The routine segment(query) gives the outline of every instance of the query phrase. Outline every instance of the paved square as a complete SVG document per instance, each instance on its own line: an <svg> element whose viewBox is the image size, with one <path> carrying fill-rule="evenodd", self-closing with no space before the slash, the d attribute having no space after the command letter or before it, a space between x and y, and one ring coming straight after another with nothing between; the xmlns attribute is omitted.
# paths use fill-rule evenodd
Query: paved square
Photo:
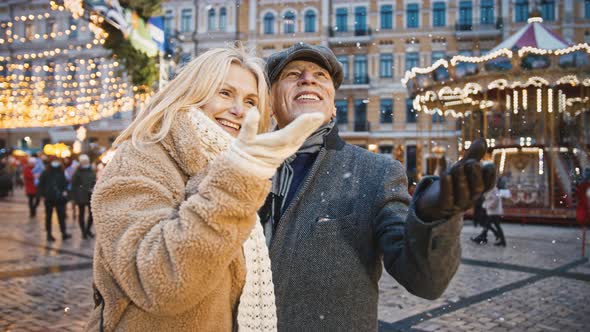
<svg viewBox="0 0 590 332"><path fill-rule="evenodd" d="M590 323L590 263L581 257L581 232L580 228L509 224L503 225L508 243L507 248L474 244L468 239L480 232L467 221L462 233L463 254L461 266L446 292L438 300L430 301L412 296L385 272L380 283L379 317L381 331L586 331ZM67 228L74 238L64 242L60 240L56 219L53 234L59 240L49 245L45 240L43 206L39 206L37 218L29 218L24 194L16 191L15 196L0 200L0 315L0 331L81 331L93 306L91 289L93 240L82 240L76 221L68 210Z"/></svg>

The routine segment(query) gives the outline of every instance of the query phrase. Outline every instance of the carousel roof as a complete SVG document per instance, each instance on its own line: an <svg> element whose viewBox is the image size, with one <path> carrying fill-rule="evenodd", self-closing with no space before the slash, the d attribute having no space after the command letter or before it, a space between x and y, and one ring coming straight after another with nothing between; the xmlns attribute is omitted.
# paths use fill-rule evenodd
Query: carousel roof
<svg viewBox="0 0 590 332"><path fill-rule="evenodd" d="M542 19L538 17L529 18L528 24L523 27L513 35L492 49L492 52L503 49L512 49L516 48L519 49L525 47L532 47L540 49L551 50L563 49L571 45L563 38L552 31L542 24Z"/></svg>

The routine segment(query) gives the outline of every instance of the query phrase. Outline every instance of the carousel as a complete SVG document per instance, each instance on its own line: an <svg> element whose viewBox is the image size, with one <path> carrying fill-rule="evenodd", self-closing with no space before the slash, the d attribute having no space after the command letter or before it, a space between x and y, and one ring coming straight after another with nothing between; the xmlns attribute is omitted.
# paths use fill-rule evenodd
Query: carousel
<svg viewBox="0 0 590 332"><path fill-rule="evenodd" d="M590 105L590 46L585 43L573 45L546 27L539 15L531 15L527 25L483 56L455 56L449 59L441 59L428 68L414 68L406 73L403 82L412 97L414 110L431 115L455 118L461 134L458 138L459 152L465 151L475 138L484 137L488 141L489 157L495 164L512 195L511 199L504 201L505 218L525 220L532 217L536 220L569 221L575 218L575 203L573 194L585 168L590 168L588 153L590 146L590 118L586 111Z"/></svg>

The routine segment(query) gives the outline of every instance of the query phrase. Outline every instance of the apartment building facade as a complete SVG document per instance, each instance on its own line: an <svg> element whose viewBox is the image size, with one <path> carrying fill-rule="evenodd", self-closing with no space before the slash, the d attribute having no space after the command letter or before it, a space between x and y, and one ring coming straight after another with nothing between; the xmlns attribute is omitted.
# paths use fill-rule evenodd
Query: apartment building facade
<svg viewBox="0 0 590 332"><path fill-rule="evenodd" d="M546 24L555 32L576 43L590 40L590 1L568 0L561 1L551 0L389 0L318 0L314 1L290 0L228 1L220 0L198 1L171 0L162 5L167 14L166 23L170 30L183 31L183 22L191 21L181 13L192 12L194 24L191 36L192 44L184 50L184 58L188 59L210 47L223 46L226 42L239 39L245 41L263 57L299 42L328 46L332 49L344 67L344 81L336 96L337 121L342 137L347 141L375 152L390 155L404 163L411 177L433 172L431 159L443 155L452 161L457 159L461 125L461 120L414 113L407 91L400 82L405 72L413 67L428 67L438 59L458 55L483 55L525 24L532 10L539 10Z"/></svg>

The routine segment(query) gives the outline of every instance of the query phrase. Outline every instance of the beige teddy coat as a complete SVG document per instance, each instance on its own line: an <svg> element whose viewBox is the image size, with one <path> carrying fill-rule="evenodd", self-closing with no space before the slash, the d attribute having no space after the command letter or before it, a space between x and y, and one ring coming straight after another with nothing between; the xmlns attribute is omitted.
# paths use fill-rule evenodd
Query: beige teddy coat
<svg viewBox="0 0 590 332"><path fill-rule="evenodd" d="M188 112L179 112L169 134L162 142L137 149L128 140L120 146L111 162L107 165L93 193L92 208L97 234L94 257L94 280L96 287L104 299L104 311L100 305L93 310L86 330L99 331L101 312L104 318L104 331L231 331L235 324L236 312L246 273L242 245L249 235L257 219L256 215L269 191L272 173L258 168L227 147L231 137L199 111L193 110Z"/></svg>

